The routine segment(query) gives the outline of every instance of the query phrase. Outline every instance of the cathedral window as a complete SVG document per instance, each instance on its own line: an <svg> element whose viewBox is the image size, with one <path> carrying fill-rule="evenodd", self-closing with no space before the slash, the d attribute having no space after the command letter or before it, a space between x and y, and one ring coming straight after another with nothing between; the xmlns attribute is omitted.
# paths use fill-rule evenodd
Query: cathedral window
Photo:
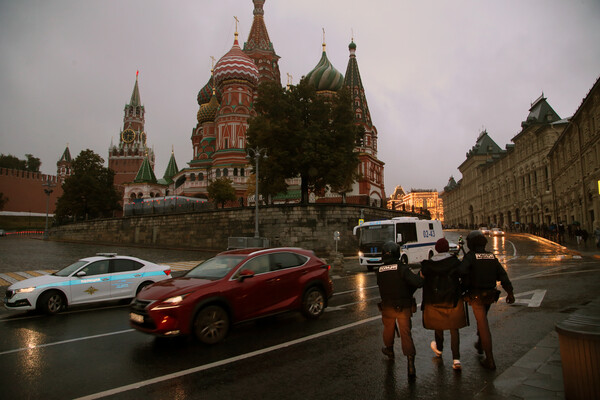
<svg viewBox="0 0 600 400"><path fill-rule="evenodd" d="M191 181L195 181L196 180L196 176L195 173L191 173L190 175L190 179Z"/></svg>
<svg viewBox="0 0 600 400"><path fill-rule="evenodd" d="M225 168L223 170L223 176L226 177L228 176L228 170L229 169Z"/></svg>
<svg viewBox="0 0 600 400"><path fill-rule="evenodd" d="M203 181L204 177L203 173L201 171L198 175L198 179L199 181Z"/></svg>
<svg viewBox="0 0 600 400"><path fill-rule="evenodd" d="M233 176L238 176L238 169L236 168L234 168L233 172Z"/></svg>
<svg viewBox="0 0 600 400"><path fill-rule="evenodd" d="M221 177L221 171L220 169L216 169L216 177L219 178Z"/></svg>

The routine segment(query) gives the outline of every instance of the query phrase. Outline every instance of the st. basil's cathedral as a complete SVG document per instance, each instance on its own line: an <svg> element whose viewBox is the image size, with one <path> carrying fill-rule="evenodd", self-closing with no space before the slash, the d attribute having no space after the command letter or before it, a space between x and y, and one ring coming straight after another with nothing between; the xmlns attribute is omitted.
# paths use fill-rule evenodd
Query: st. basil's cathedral
<svg viewBox="0 0 600 400"><path fill-rule="evenodd" d="M123 122L118 144L109 146L109 166L115 173L115 183L123 192L124 205L141 199L174 195L192 197L208 197L208 186L211 181L223 177L230 179L238 197L247 204L249 179L252 173L252 167L248 161L246 147L246 133L248 129L248 119L256 114L253 105L259 84L266 81L281 81L277 55L268 34L264 20L264 0L254 0L254 17L248 38L242 49L239 44L237 28L232 48L215 64L208 81L198 94L197 125L193 127L191 136L193 155L186 168L178 170L173 151L163 178L157 179L154 170L155 152L147 146L147 137L144 129L145 111L140 98L137 76L130 102L125 106ZM377 130L371 119L356 59L356 44L352 41L349 46L349 58L345 78L328 60L324 42L321 60L305 77L316 89L318 94L332 95L346 85L352 96L356 124L361 125L365 130L363 141L355 150L359 155L359 179L346 196L346 202L383 206L385 197L383 170L384 163L377 158ZM300 198L300 178L288 180L288 193L274 197L273 202L298 202ZM310 197L310 202L341 202L338 193L326 193L319 196L313 193Z"/></svg>

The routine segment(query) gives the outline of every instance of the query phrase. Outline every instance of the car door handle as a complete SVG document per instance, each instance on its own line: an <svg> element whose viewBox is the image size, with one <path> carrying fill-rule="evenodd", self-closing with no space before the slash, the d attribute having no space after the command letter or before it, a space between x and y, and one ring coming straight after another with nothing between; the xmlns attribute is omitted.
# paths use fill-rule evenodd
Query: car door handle
<svg viewBox="0 0 600 400"><path fill-rule="evenodd" d="M103 281L107 281L111 278L104 278L100 279Z"/></svg>
<svg viewBox="0 0 600 400"><path fill-rule="evenodd" d="M135 274L134 277L137 277L135 278L140 277L143 275L141 274Z"/></svg>

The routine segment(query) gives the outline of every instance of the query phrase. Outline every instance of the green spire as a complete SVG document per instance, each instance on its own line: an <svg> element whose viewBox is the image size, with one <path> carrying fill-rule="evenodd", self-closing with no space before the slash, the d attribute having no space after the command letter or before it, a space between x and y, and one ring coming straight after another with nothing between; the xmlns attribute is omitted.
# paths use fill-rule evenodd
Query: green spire
<svg viewBox="0 0 600 400"><path fill-rule="evenodd" d="M151 183L156 184L157 180L153 170L150 164L148 157L146 157L141 165L135 178L133 183Z"/></svg>
<svg viewBox="0 0 600 400"><path fill-rule="evenodd" d="M139 71L137 71L136 74L136 79L134 87L130 101L130 106L139 106L141 105L141 101L140 96L138 84L138 77Z"/></svg>
<svg viewBox="0 0 600 400"><path fill-rule="evenodd" d="M163 178L166 182L171 183L173 182L172 178L179 172L174 155L174 151L172 149L172 152L168 165L164 174Z"/></svg>

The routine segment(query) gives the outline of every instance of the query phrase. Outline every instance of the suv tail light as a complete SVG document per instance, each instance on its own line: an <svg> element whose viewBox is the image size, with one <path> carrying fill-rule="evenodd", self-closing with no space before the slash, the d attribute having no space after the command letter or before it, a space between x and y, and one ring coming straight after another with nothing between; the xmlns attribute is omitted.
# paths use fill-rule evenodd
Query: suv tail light
<svg viewBox="0 0 600 400"><path fill-rule="evenodd" d="M171 274L171 270L169 269L167 270L162 271L168 276Z"/></svg>

